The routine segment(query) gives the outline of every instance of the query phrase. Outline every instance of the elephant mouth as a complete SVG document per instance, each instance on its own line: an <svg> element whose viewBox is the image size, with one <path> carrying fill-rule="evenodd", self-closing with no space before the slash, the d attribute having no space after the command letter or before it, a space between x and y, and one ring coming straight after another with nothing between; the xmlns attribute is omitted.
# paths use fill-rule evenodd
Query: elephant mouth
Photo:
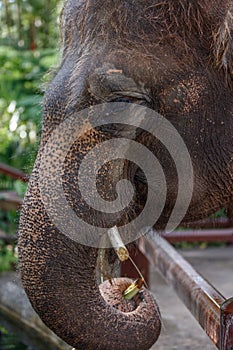
<svg viewBox="0 0 233 350"><path fill-rule="evenodd" d="M128 287L132 284L132 280L128 278L113 278L115 279L105 281L99 285L100 292L105 301L114 308L121 312L126 312L124 313L133 312L137 312L137 310L140 306L141 303L145 302L144 294L145 290L144 288L137 293L132 299L126 300L123 296Z"/></svg>
<svg viewBox="0 0 233 350"><path fill-rule="evenodd" d="M153 296L147 288L143 286L144 279L139 270L137 271L141 277L134 281L132 279L125 277L112 277L114 271L116 276L116 270L119 269L118 262L130 259L135 266L136 269L138 269L130 256L128 249L124 245L120 239L121 248L126 251L121 255L115 245L113 244L114 249L99 249L97 260L96 278L97 276L101 282L100 284L97 277L97 282L100 296L109 310L113 317L125 317L135 325L135 320L142 322L146 325L151 325L146 328L153 332L153 336L155 342L160 333L161 327L161 317L159 309ZM115 234L114 239L118 239L118 231L116 227L112 230ZM112 243L114 242L110 239Z"/></svg>

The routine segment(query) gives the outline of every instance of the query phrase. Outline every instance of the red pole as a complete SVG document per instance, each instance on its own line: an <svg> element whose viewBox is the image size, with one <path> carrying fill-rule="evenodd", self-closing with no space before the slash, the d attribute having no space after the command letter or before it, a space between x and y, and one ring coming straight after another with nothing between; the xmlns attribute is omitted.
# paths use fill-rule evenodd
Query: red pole
<svg viewBox="0 0 233 350"><path fill-rule="evenodd" d="M0 173L6 174L15 179L19 179L25 182L27 182L29 180L29 176L27 175L23 172L5 164L1 163L0 164Z"/></svg>
<svg viewBox="0 0 233 350"><path fill-rule="evenodd" d="M223 229L195 230L174 231L170 233L166 233L162 232L161 236L171 243L182 242L182 241L187 242L233 242L233 228L225 228L227 229Z"/></svg>

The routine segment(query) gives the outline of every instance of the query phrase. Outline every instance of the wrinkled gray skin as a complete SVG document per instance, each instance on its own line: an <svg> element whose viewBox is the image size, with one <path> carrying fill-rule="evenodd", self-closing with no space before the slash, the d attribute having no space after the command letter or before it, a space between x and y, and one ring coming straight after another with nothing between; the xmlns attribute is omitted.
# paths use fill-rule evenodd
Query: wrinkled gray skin
<svg viewBox="0 0 233 350"><path fill-rule="evenodd" d="M19 264L24 287L34 308L48 326L66 341L78 349L149 349L160 333L159 311L149 292L144 289L135 303L135 310L125 304L120 294L129 281L119 280L114 287L107 283L99 289L96 283L96 271L98 250L74 242L61 233L51 221L43 205L39 188L39 166L44 147L52 131L67 117L86 107L105 101L124 101L147 105L164 116L175 126L185 142L192 158L194 170L194 190L192 200L184 221L191 221L207 216L232 202L233 186L232 136L233 132L232 62L232 1L218 0L130 1L114 0L76 1L72 0L66 2L61 19L61 29L63 44L62 62L45 95L42 138L40 148L22 210L19 231ZM87 220L109 227L114 224L124 224L139 212L145 202L146 184L143 174L128 163L117 162L108 164L99 174L99 191L105 199L114 199L114 186L123 175L131 178L137 192L136 203L133 209L115 220L103 219L83 203L78 190L78 168L85 154L97 144L112 137L112 131L99 128L86 134L83 141L74 143L65 160L63 170L63 186L68 201L77 214ZM177 196L177 180L174 166L162 145L142 133L138 133L135 141L144 143L158 158L163 165L168 186L167 203L156 226L162 228L166 223ZM51 153L57 154L64 140L60 139L52 146ZM61 215L61 218L72 231L72 222ZM108 251L109 264L116 259L113 252ZM115 138L122 136L122 130L114 129ZM85 120L78 120L81 128ZM47 168L53 170L52 162Z"/></svg>

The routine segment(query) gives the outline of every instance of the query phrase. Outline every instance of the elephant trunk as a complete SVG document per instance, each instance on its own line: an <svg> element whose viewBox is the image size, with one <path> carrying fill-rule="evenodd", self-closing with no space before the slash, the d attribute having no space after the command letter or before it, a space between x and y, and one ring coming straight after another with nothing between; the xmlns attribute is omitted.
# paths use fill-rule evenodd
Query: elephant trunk
<svg viewBox="0 0 233 350"><path fill-rule="evenodd" d="M33 307L48 327L69 344L79 350L83 349L128 350L132 349L137 350L149 349L158 338L161 326L158 306L149 291L143 288L134 301L128 303L123 299L122 293L132 281L128 279L114 279L113 285L106 281L98 287L96 274L98 259L98 248L90 247L76 242L60 232L50 219L45 209L41 196L37 171L34 169L22 209L19 230L19 264L23 285Z"/></svg>

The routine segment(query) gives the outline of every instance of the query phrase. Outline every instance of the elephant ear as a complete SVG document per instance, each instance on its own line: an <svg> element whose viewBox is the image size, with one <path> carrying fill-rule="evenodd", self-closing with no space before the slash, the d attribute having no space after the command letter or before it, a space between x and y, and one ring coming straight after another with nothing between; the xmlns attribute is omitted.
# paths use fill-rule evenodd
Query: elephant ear
<svg viewBox="0 0 233 350"><path fill-rule="evenodd" d="M73 56L75 54L78 59L81 55L82 47L82 32L81 30L83 23L82 23L85 19L85 15L88 11L88 1L80 0L66 0L61 12L60 17L60 38L62 53L63 61L74 47L77 49L73 52ZM76 22L80 22L79 24Z"/></svg>
<svg viewBox="0 0 233 350"><path fill-rule="evenodd" d="M212 21L212 34L213 38L212 53L213 63L220 69L224 69L226 77L228 83L233 89L233 1L227 1L219 0L221 1L211 0L210 3L210 13Z"/></svg>

